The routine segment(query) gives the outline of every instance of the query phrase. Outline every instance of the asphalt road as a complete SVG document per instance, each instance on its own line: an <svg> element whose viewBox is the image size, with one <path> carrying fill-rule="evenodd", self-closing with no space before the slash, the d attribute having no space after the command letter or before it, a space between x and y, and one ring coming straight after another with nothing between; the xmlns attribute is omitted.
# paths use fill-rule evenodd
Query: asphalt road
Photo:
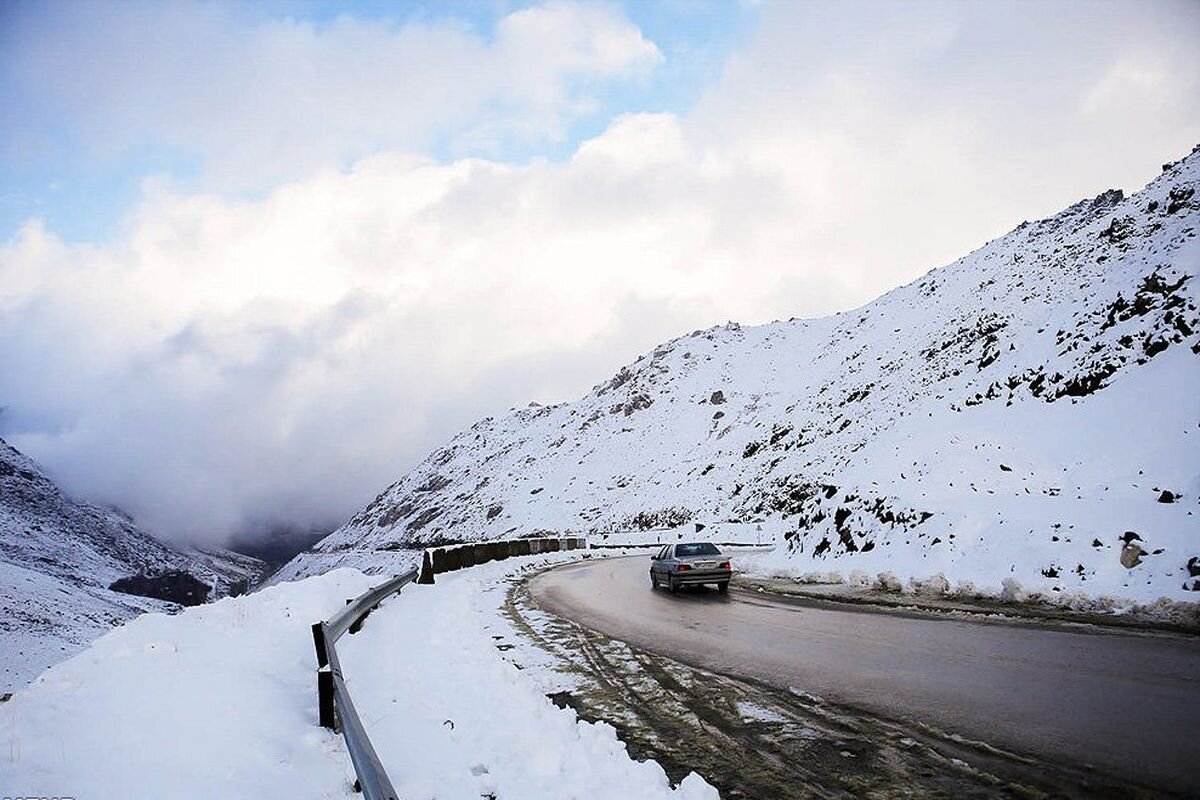
<svg viewBox="0 0 1200 800"><path fill-rule="evenodd" d="M1184 794L1200 791L1200 640L1184 637L1037 625L950 620L834 605L774 600L762 594L735 590L724 596L711 589L683 590L677 595L649 588L647 556L588 560L535 576L529 589L536 603L546 610L633 645L696 666L819 696L887 716L924 723L1011 751L1062 763L1093 767L1105 773Z"/></svg>

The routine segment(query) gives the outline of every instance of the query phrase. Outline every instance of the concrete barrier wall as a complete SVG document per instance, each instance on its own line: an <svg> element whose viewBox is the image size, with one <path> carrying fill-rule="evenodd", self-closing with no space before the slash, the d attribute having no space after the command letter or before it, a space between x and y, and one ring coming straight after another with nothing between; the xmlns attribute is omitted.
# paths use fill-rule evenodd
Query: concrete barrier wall
<svg viewBox="0 0 1200 800"><path fill-rule="evenodd" d="M541 537L468 543L425 549L417 583L428 584L434 583L434 575L444 573L514 556L529 555L587 548L587 537Z"/></svg>

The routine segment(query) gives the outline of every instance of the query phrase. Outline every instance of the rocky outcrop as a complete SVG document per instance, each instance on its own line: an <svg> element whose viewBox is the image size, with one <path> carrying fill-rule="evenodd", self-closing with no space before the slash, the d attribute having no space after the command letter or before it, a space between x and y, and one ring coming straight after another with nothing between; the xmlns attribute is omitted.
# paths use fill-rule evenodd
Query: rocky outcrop
<svg viewBox="0 0 1200 800"><path fill-rule="evenodd" d="M109 588L114 591L147 597L186 606L196 606L206 602L212 587L185 571L172 571L159 575L138 575L120 579L112 583Z"/></svg>

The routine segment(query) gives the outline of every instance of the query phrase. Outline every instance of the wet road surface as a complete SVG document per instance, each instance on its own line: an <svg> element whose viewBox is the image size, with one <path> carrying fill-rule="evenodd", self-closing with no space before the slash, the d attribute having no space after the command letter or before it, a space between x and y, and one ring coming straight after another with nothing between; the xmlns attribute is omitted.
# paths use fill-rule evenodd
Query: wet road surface
<svg viewBox="0 0 1200 800"><path fill-rule="evenodd" d="M1200 640L1188 637L932 618L826 604L776 600L758 593L704 589L673 594L649 589L647 556L590 560L545 572L531 580L528 591L539 607L622 641L703 668L759 680L781 689L805 692L892 718L912 721L1008 750L1082 767L1187 795L1200 788Z"/></svg>

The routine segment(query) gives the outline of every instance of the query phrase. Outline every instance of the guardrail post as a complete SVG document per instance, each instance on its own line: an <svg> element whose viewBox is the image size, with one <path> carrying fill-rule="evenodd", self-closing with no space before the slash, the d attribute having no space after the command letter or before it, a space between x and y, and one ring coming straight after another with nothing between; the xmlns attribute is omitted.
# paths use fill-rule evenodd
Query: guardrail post
<svg viewBox="0 0 1200 800"><path fill-rule="evenodd" d="M354 634L358 633L367 617L377 606L373 606L365 610L349 627L347 632L350 634Z"/></svg>
<svg viewBox="0 0 1200 800"><path fill-rule="evenodd" d="M334 686L332 669L327 665L323 665L317 673L319 722L321 726L330 730L337 731L337 722L334 701Z"/></svg>
<svg viewBox="0 0 1200 800"><path fill-rule="evenodd" d="M325 626L323 622L317 622L312 625L312 631L318 664L319 669L328 665L328 658L327 645L325 633Z"/></svg>

